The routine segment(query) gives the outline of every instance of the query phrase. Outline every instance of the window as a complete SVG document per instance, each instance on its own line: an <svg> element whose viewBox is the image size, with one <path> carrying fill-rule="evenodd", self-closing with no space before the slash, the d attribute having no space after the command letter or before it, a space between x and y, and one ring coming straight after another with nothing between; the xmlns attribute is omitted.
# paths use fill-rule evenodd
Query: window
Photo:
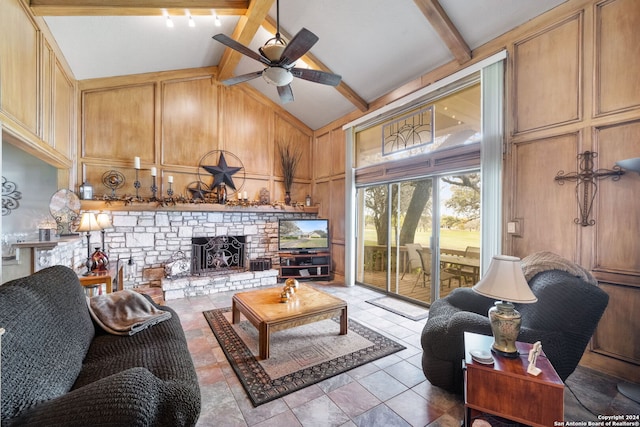
<svg viewBox="0 0 640 427"><path fill-rule="evenodd" d="M353 201L346 209L354 216L347 219L347 233L354 236L352 248L347 248L347 284L352 280L394 294L428 304L459 286L471 286L479 280L484 260L491 257L484 254L487 243L491 255L499 251L500 203L500 179L502 124L502 61L492 61L488 67L465 75L400 107L389 109L387 113L351 126L347 138L352 147L350 160L354 167L351 179ZM353 254L353 271L349 269L349 254ZM484 217L491 217L493 222L486 222ZM488 187L493 194L485 196ZM488 92L493 99L486 101Z"/></svg>

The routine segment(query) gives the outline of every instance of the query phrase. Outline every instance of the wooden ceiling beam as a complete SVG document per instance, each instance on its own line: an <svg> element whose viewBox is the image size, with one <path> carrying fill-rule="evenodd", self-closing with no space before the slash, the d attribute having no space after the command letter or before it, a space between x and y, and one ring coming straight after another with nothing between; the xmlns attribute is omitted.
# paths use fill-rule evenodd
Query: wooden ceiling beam
<svg viewBox="0 0 640 427"><path fill-rule="evenodd" d="M275 0L251 0L249 6L245 15L241 17L231 37L238 42L246 46L250 44L258 30L268 15L268 13ZM227 47L224 52L218 66L219 70L218 76L218 80L224 80L233 76L236 68L242 56L239 52Z"/></svg>
<svg viewBox="0 0 640 427"><path fill-rule="evenodd" d="M346 98L361 111L364 112L368 110L369 106L367 102L354 91L354 90L341 80L336 89L340 94ZM311 53L309 52L299 58L314 69L334 74L334 72ZM276 34L277 25L276 21L268 15L263 25L266 30L273 34ZM280 35L287 40L292 40L292 35L280 28Z"/></svg>
<svg viewBox="0 0 640 427"><path fill-rule="evenodd" d="M471 59L471 50L468 45L437 0L413 0L417 5L452 53L459 64L463 64Z"/></svg>
<svg viewBox="0 0 640 427"><path fill-rule="evenodd" d="M192 15L210 15L213 8L218 15L245 15L249 7L250 0L140 0L133 2L129 0L30 0L29 5L35 16L151 16L162 15L163 8L171 14L183 14L185 9L189 9Z"/></svg>

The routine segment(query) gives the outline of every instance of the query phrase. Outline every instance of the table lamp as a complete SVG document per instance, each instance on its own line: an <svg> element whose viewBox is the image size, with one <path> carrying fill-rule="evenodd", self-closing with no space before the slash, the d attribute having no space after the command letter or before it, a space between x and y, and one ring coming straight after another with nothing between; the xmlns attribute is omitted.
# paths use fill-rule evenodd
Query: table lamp
<svg viewBox="0 0 640 427"><path fill-rule="evenodd" d="M498 354L510 358L515 358L519 356L515 345L521 326L521 315L514 307L513 303L533 303L537 301L537 297L533 294L524 276L520 262L520 258L510 256L500 255L493 257L487 272L483 277L472 289L480 295L499 300L490 308L488 313L494 338L492 350Z"/></svg>
<svg viewBox="0 0 640 427"><path fill-rule="evenodd" d="M112 227L111 219L107 213L99 213L96 218L98 223L101 228L101 235L102 239L101 241L102 245L101 247L102 251L106 254L105 238L105 233L107 229L111 229Z"/></svg>
<svg viewBox="0 0 640 427"><path fill-rule="evenodd" d="M87 242L87 262L86 260L87 271L82 275L87 276L92 274L91 268L92 266L92 261L90 249L91 249L90 243L91 233L93 231L102 230L98 222L95 214L90 212L83 212L81 218L80 224L76 231L82 232L86 232Z"/></svg>

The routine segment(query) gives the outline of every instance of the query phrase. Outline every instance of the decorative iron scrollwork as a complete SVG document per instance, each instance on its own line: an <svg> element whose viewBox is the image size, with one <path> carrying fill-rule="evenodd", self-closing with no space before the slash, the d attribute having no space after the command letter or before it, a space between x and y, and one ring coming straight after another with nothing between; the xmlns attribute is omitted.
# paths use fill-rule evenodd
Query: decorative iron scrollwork
<svg viewBox="0 0 640 427"><path fill-rule="evenodd" d="M555 180L558 184L563 185L565 181L572 181L576 182L576 198L580 212L580 218L575 218L574 223L584 226L591 226L595 224L595 219L588 219L592 212L593 204L598 188L597 181L611 176L613 181L617 181L626 172L618 166L614 166L613 169L600 169L594 170L594 160L598 155L596 152L586 151L577 156L579 163L579 172L566 173L562 170L557 173Z"/></svg>
<svg viewBox="0 0 640 427"><path fill-rule="evenodd" d="M431 106L400 118L390 123L383 126L383 142L382 151L385 156L394 153L430 144L434 142L434 108Z"/></svg>
<svg viewBox="0 0 640 427"><path fill-rule="evenodd" d="M21 192L17 191L17 186L14 182L8 181L3 175L2 180L2 216L8 215L14 210L19 209L19 204L18 200L22 198Z"/></svg>

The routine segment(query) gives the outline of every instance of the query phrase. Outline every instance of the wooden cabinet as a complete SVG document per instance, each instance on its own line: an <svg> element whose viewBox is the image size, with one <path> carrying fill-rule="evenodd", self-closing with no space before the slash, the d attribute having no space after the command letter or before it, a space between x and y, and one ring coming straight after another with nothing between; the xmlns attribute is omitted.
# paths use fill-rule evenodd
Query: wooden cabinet
<svg viewBox="0 0 640 427"><path fill-rule="evenodd" d="M42 19L33 16L25 3L19 0L8 0L0 2L0 68L0 119L3 129L3 140L8 140L19 148L60 169L70 169L75 155L75 92L76 84L71 72L51 35L46 28L41 28ZM63 175L61 185L69 178Z"/></svg>
<svg viewBox="0 0 640 427"><path fill-rule="evenodd" d="M465 332L464 336L465 352L465 382L464 386L465 408L465 426L469 426L475 418L499 417L532 426L553 426L555 422L563 421L564 413L564 385L544 353L539 354L536 366L542 371L537 377L527 373L528 355L532 344L517 342L516 346L521 355L517 358L508 358L493 354L494 363L490 365L478 363L470 357L470 351L475 350L489 351L494 337Z"/></svg>
<svg viewBox="0 0 640 427"><path fill-rule="evenodd" d="M331 256L330 252L305 253L295 253L281 252L279 255L280 262L278 280L284 280L288 278L303 279L320 279L329 280L331 269Z"/></svg>
<svg viewBox="0 0 640 427"><path fill-rule="evenodd" d="M0 99L0 112L4 113L6 117L22 126L36 136L40 129L38 121L40 116L39 111L39 76L38 69L40 40L38 27L28 14L21 3L16 0L0 1L0 55L0 88L2 92Z"/></svg>

